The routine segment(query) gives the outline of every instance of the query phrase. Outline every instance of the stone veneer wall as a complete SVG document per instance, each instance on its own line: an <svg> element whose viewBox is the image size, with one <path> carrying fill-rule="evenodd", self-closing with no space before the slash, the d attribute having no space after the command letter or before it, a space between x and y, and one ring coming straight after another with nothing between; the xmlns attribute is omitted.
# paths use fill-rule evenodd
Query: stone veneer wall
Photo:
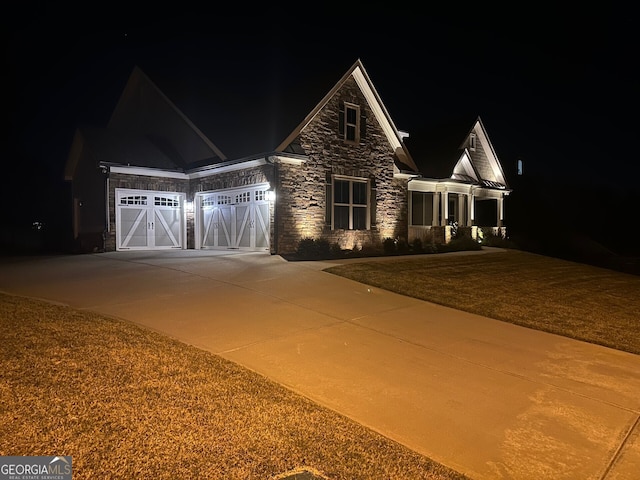
<svg viewBox="0 0 640 480"><path fill-rule="evenodd" d="M275 225L278 253L290 253L295 251L300 240L306 237L326 239L345 248L381 243L385 237L407 237L407 189L405 180L394 178L394 153L383 131L352 76L304 129L298 139L310 159L302 165L277 164L278 199ZM326 181L333 174L367 178L375 183L375 197L376 212L375 223L369 231L332 230L326 223ZM366 134L357 145L345 142L339 135L339 106L345 101L358 105L366 118Z"/></svg>

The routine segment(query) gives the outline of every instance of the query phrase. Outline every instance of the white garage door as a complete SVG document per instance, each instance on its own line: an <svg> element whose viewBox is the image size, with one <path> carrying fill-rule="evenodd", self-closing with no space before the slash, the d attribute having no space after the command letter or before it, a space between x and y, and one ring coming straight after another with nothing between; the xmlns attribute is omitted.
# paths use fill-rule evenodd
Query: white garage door
<svg viewBox="0 0 640 480"><path fill-rule="evenodd" d="M125 189L116 189L116 226L117 250L148 249L184 249L185 228L184 215L184 194L169 192L142 191Z"/></svg>
<svg viewBox="0 0 640 480"><path fill-rule="evenodd" d="M200 193L196 194L196 229L197 241L196 248L259 250L269 250L269 235L270 227L269 206L267 184L247 188Z"/></svg>

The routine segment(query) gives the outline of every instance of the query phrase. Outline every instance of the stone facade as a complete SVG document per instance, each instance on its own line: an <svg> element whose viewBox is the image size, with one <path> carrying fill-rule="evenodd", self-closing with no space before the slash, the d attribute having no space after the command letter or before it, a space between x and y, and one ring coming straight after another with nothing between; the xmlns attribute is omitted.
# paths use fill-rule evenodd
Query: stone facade
<svg viewBox="0 0 640 480"><path fill-rule="evenodd" d="M348 76L299 132L294 142L301 147L305 154L295 158L277 154L266 158L258 158L233 165L212 166L210 171L185 173L183 178L176 178L135 175L111 172L109 178L109 225L105 240L105 250L116 250L116 224L115 189L122 188L140 190L173 192L183 194L185 199L186 239L183 248L194 248L199 244L196 238L196 213L190 206L199 192L212 192L268 183L276 197L270 200L270 249L273 254L294 253L303 238L324 239L345 249L380 247L385 237L407 241L408 229L408 192L407 179L396 175L396 152L372 108L354 76ZM344 189L347 183L350 191L346 206L343 198L340 207L334 207L333 202L337 184ZM358 132L346 140L345 127L351 128L350 133ZM366 196L363 192L362 184L366 184ZM354 198L358 186L358 201ZM366 217L363 210L366 203Z"/></svg>
<svg viewBox="0 0 640 480"><path fill-rule="evenodd" d="M355 248L381 243L385 237L407 237L407 188L405 180L394 178L394 168L395 154L355 80L351 76L302 131L297 139L309 158L303 165L278 164L278 197L275 228L278 254L294 252L301 238L327 239L331 243L337 243L343 248ZM328 214L331 199L327 197L327 185L335 175L367 179L371 187L371 207L374 213L370 220L371 228L367 230L332 230ZM340 109L344 102L360 106L360 116L366 121L366 130L357 143L346 142L339 132L339 121Z"/></svg>

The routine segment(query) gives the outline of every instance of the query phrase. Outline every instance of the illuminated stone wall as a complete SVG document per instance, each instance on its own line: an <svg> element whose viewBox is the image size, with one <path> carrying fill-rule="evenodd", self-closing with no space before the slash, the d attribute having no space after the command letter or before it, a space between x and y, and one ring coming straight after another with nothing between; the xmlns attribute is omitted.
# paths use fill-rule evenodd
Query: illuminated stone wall
<svg viewBox="0 0 640 480"><path fill-rule="evenodd" d="M278 253L290 253L296 250L299 240L306 237L317 239L324 238L345 248L380 243L386 237L401 237L407 239L407 181L393 178L394 152L354 79L350 78L303 130L298 140L310 159L303 165L278 164L278 200L276 216L276 225ZM376 212L375 223L370 231L332 230L326 222L326 184L333 174L367 178L374 182L376 187L375 193ZM366 133L357 145L344 142L339 134L339 107L345 101L359 105L366 118Z"/></svg>

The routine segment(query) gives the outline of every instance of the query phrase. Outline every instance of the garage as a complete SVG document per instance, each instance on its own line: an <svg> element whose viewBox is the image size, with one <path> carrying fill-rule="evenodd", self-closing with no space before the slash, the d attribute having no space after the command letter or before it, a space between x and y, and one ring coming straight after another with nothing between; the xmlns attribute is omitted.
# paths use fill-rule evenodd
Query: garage
<svg viewBox="0 0 640 480"><path fill-rule="evenodd" d="M186 228L184 208L185 198L184 193L151 191L141 190L115 189L116 199L116 250L181 249L185 248Z"/></svg>
<svg viewBox="0 0 640 480"><path fill-rule="evenodd" d="M196 220L195 224L196 242L196 248L207 249L231 249L261 251L268 251L270 239L270 216L268 183L249 187L197 193L195 197Z"/></svg>

